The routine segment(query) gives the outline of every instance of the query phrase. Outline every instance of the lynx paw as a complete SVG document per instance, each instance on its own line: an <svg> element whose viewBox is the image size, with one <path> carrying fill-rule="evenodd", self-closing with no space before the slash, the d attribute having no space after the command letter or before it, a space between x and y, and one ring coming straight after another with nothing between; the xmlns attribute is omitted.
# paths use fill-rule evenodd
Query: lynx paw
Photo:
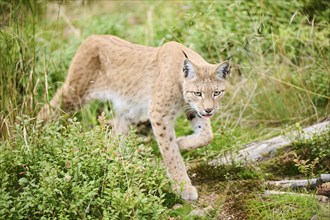
<svg viewBox="0 0 330 220"><path fill-rule="evenodd" d="M198 194L196 188L193 186L189 186L185 187L183 191L182 190L181 195L182 199L187 200L197 200L198 198Z"/></svg>

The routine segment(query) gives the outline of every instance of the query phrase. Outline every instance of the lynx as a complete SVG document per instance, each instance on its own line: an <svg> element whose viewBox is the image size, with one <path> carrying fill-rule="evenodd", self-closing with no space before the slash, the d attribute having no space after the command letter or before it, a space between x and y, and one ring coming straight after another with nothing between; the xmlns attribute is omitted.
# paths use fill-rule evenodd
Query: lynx
<svg viewBox="0 0 330 220"><path fill-rule="evenodd" d="M90 101L96 99L106 101L111 101L115 112L114 131L117 135L124 135L128 133L131 127L141 122L150 121L154 135L158 143L169 177L173 182L173 188L184 200L198 200L197 190L192 184L180 153L180 149L189 150L208 145L211 141L213 136L210 122L210 118L219 108L219 99L225 94L225 79L230 69L229 60L218 64L209 64L197 53L177 42L169 42L159 47L151 47L134 44L114 36L104 35L92 35L80 46L73 59L63 86L58 90L52 100L42 108L38 115L38 119L45 122L60 112L67 112L77 110ZM194 130L193 134L177 138L174 129L174 124L180 110L184 111Z"/></svg>

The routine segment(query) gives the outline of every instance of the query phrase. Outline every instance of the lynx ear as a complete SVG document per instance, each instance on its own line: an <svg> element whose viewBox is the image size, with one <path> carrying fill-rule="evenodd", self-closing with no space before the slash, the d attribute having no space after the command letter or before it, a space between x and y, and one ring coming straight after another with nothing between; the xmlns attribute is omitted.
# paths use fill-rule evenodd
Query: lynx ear
<svg viewBox="0 0 330 220"><path fill-rule="evenodd" d="M216 70L216 76L217 74L218 78L222 78L225 79L227 75L228 75L230 71L230 67L229 62L227 59L225 62L221 63L217 69Z"/></svg>
<svg viewBox="0 0 330 220"><path fill-rule="evenodd" d="M187 78L191 79L196 77L196 71L192 63L187 59L185 59L184 62L183 70L184 74L184 77Z"/></svg>
<svg viewBox="0 0 330 220"><path fill-rule="evenodd" d="M185 78L189 78L191 79L196 77L196 71L193 65L189 60L185 52L183 51L182 51L185 57L183 68L184 76Z"/></svg>

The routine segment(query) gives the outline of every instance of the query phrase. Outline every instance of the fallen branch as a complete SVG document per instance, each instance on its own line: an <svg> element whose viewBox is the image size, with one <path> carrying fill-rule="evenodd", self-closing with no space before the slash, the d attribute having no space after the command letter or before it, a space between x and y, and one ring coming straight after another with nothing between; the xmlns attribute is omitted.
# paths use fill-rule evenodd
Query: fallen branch
<svg viewBox="0 0 330 220"><path fill-rule="evenodd" d="M268 181L267 183L272 185L279 186L286 188L291 188L293 189L307 187L315 188L315 187L320 185L323 183L330 182L330 174L322 174L321 173L320 178L310 179L294 180L290 180L272 181Z"/></svg>
<svg viewBox="0 0 330 220"><path fill-rule="evenodd" d="M266 155L274 154L277 150L289 146L292 141L287 137L282 135L282 136L275 137L267 140L256 143L252 143L248 145L237 153L212 160L209 164L215 166L221 164L229 164L234 162L249 161L258 161L262 159ZM326 121L303 129L302 133L301 131L302 138L308 139L312 137L314 134L326 131L330 126L330 121ZM297 132L293 132L293 136L297 134Z"/></svg>
<svg viewBox="0 0 330 220"><path fill-rule="evenodd" d="M271 185L280 186L286 188L292 188L292 189L308 187L316 187L317 179L312 179L306 180L308 179L305 179L301 180L290 180L272 181L268 181L267 183Z"/></svg>

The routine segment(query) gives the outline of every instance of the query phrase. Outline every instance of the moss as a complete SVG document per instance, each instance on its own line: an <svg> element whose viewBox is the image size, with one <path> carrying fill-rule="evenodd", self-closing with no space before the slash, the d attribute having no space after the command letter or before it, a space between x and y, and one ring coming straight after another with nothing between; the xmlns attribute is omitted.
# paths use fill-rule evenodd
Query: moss
<svg viewBox="0 0 330 220"><path fill-rule="evenodd" d="M251 166L246 165L246 166L239 164L224 165L220 165L216 167L212 166L205 162L198 164L189 171L194 180L198 182L199 181L204 181L217 180L219 181L238 180L263 179L263 174L261 173L255 168Z"/></svg>
<svg viewBox="0 0 330 220"><path fill-rule="evenodd" d="M249 201L256 198L258 194L262 191L264 187L261 180L241 180L239 181L235 181L225 182L218 184L213 184L215 185L212 189L222 194L219 198L220 203L217 204L221 207L219 214L220 219L247 219L248 217L249 210L247 205Z"/></svg>
<svg viewBox="0 0 330 220"><path fill-rule="evenodd" d="M294 176L301 175L301 174L298 169L295 165L294 161L293 161L296 157L295 153L291 151L278 156L266 161L261 162L259 166L260 166L261 170L266 174L267 179L281 179L287 176Z"/></svg>

